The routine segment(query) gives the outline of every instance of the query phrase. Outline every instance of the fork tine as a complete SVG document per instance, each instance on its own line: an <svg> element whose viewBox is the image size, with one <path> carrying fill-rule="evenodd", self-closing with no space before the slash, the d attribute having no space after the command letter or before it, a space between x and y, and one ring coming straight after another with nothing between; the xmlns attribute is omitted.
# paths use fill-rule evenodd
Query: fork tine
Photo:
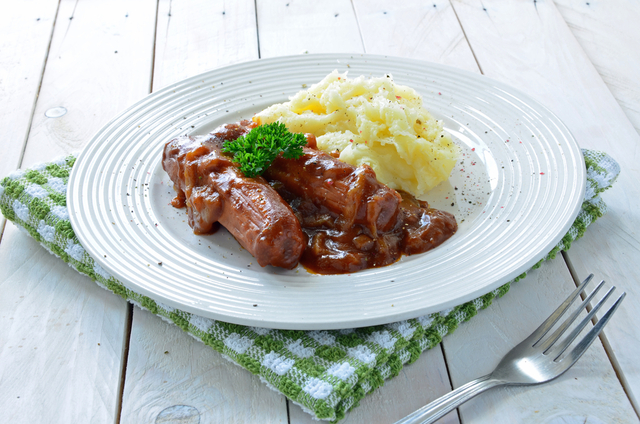
<svg viewBox="0 0 640 424"><path fill-rule="evenodd" d="M573 302L580 294L593 277L593 274L590 274L569 296L535 331L526 339L534 346L541 340L570 306Z"/></svg>
<svg viewBox="0 0 640 424"><path fill-rule="evenodd" d="M604 285L604 281L601 281L596 287L582 303L579 307L575 309L571 315L560 325L552 335L541 343L538 347L543 350L545 354L565 332L572 323L576 321L577 318L597 293Z"/></svg>
<svg viewBox="0 0 640 424"><path fill-rule="evenodd" d="M568 347L571 344L597 312L603 305L616 288L612 286L603 297L593 308L587 315L572 331L566 339L562 341L559 345L554 348L551 354L553 356L553 360L556 360ZM550 347L543 352L543 353L547 354L547 351L553 349Z"/></svg>
<svg viewBox="0 0 640 424"><path fill-rule="evenodd" d="M626 295L626 292L623 292L616 301L605 314L592 328L589 332L574 348L560 363L566 363L566 366L565 370L572 366L590 346L606 325L613 315ZM553 359L557 361L557 358Z"/></svg>

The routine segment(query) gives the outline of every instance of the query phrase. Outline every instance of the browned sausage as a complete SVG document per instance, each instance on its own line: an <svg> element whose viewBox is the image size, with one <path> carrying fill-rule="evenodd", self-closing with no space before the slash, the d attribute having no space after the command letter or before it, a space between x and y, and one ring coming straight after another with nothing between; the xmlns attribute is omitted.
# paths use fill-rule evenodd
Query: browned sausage
<svg viewBox="0 0 640 424"><path fill-rule="evenodd" d="M247 178L228 157L220 152L223 141L236 138L251 130L250 125L246 122L224 125L207 136L177 138L166 144L163 156L163 167L173 181L177 195L174 205L186 204L190 225L196 234L205 234L215 231L217 222L223 225L257 260L261 266L271 265L290 269L296 266L304 249L305 241L299 222L288 205L262 177Z"/></svg>
<svg viewBox="0 0 640 424"><path fill-rule="evenodd" d="M395 226L401 197L396 191L377 181L374 170L369 166L364 165L357 168L341 161L327 153L306 147L303 156L296 160L277 158L265 174L267 179L279 181L289 192L323 206L339 216L338 226L345 229L357 224L365 225L375 237L380 232L389 231Z"/></svg>

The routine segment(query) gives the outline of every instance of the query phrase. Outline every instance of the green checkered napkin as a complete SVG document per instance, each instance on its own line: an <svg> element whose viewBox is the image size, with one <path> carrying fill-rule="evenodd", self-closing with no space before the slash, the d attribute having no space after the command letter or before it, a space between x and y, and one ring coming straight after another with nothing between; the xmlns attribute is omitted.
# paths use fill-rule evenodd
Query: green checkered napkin
<svg viewBox="0 0 640 424"><path fill-rule="evenodd" d="M468 321L481 309L488 307L494 298L503 296L509 289L510 283L472 301L440 312L401 322L364 328L324 331L292 331L240 326L197 316L162 304L128 289L97 264L85 251L74 234L66 206L67 182L76 157L71 156L25 170L19 170L4 178L0 185L0 209L6 218L27 232L48 250L106 289L178 326L238 365L259 376L271 388L283 394L320 420L338 421L366 395L382 385L386 379L397 376L404 364L414 362L424 350L433 348L464 321ZM588 225L606 212L606 206L598 194L611 186L619 174L619 165L607 154L583 149L587 170L588 181L582 209L569 231L545 259L554 257L561 250L567 250L572 242L583 235ZM524 273L512 282L524 278Z"/></svg>

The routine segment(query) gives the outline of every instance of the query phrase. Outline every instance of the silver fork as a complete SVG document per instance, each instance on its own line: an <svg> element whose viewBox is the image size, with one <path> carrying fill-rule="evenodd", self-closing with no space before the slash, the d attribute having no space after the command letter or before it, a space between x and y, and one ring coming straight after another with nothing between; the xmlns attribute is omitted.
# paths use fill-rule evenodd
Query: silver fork
<svg viewBox="0 0 640 424"><path fill-rule="evenodd" d="M399 424L420 423L425 424L434 422L465 402L488 389L503 385L531 385L547 382L563 374L579 359L597 337L614 313L626 295L624 292L578 344L564 357L560 357L580 333L616 288L610 288L603 298L599 301L587 315L569 334L565 339L556 344L559 339L577 318L582 311L604 284L604 280L600 282L579 307L546 339L542 340L545 336L581 293L592 278L592 273L576 289L545 321L538 329L504 356L493 372L470 382L462 386L421 408L395 423Z"/></svg>

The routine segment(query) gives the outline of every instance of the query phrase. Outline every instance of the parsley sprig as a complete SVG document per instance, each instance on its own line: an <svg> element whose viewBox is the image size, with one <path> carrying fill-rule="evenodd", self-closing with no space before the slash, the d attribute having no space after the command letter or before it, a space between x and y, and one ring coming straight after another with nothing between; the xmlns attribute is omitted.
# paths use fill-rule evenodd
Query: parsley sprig
<svg viewBox="0 0 640 424"><path fill-rule="evenodd" d="M285 125L279 122L275 122L254 128L248 134L232 141L226 141L223 145L223 152L233 154L233 161L240 165L240 169L248 178L263 174L280 153L287 159L296 159L303 155L302 146L306 145L306 137L302 134L295 134L288 131Z"/></svg>

